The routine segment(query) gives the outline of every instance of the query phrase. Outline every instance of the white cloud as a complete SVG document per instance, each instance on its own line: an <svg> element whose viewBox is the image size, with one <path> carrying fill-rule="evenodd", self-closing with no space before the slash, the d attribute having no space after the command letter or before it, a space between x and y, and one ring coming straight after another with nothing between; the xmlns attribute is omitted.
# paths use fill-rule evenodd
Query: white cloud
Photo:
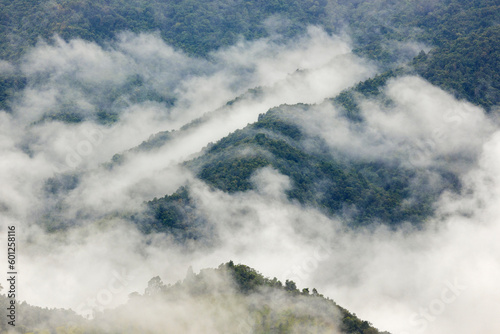
<svg viewBox="0 0 500 334"><path fill-rule="evenodd" d="M157 36L125 34L104 47L78 40L67 42L57 39L51 44L39 44L25 59L21 68L31 81L14 105L14 114L0 113L0 182L0 218L3 224L16 224L20 233L21 298L38 305L76 308L105 292L116 271L130 273L130 281L102 307L119 305L130 291L141 291L148 279L159 274L168 283L181 279L190 263L198 270L232 260L253 266L268 276L296 280L300 287L314 287L383 330L416 333L423 324L421 309L445 305L443 312L426 321L426 333L498 332L500 328L492 321L500 297L496 287L499 277L498 217L500 136L495 124L477 107L458 100L415 76L392 80L384 91L394 103L388 107L371 100L360 101L365 123L353 126L327 103L312 107L302 118L302 126L322 138L333 148L360 158L402 161L405 167L443 166L458 173L465 186L462 194L445 193L437 204L438 211L420 231L407 226L392 231L383 227L354 231L313 209L289 202L284 193L291 185L290 180L273 169L262 169L252 177L257 189L232 195L212 190L178 166L208 144L257 119L257 115L283 103L319 103L372 74L375 70L349 53L348 43L312 27L306 36L280 45L269 39L241 43L213 54L212 61L190 58L165 45ZM162 234L143 235L116 214L140 209L143 201L170 193L187 182L198 211L214 229L215 245L204 245L199 249L183 248ZM141 75L148 92L178 97L173 107L156 101L131 102L132 89L110 105L122 114L119 122L106 126L89 121L76 124L53 122L31 124L44 114L60 107L66 98L90 115L105 99L98 92L121 87L134 75ZM54 169L77 172L80 184L60 197L60 214L68 230L48 235L37 225L42 211L53 204L41 190L45 181L54 174ZM181 132L157 151L129 154L127 162L110 170L99 166L116 154L140 143L156 131L176 129L197 117L216 109L203 123ZM442 302L442 291L457 280L465 287L451 304ZM262 86L261 94L243 97L228 107L224 103L257 86ZM6 225L1 227L3 241Z"/></svg>
<svg viewBox="0 0 500 334"><path fill-rule="evenodd" d="M400 77L389 81L384 92L391 101L391 106L384 106L379 100L360 99L361 114L365 121L359 124L354 124L345 119L338 110L328 104L313 108L311 113L303 115L301 124L306 131L312 134L319 134L332 149L363 159L398 160L408 167L427 167L439 165L441 160L442 167L457 171L471 166L463 164L465 160L468 164L476 158L482 144L491 134L495 125L482 109L464 101L458 101L449 94L417 77Z"/></svg>

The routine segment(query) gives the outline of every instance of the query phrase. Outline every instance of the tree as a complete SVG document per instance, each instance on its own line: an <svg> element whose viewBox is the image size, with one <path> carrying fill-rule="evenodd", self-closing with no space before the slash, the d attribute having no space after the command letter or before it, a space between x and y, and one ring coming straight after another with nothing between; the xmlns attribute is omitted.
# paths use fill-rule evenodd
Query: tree
<svg viewBox="0 0 500 334"><path fill-rule="evenodd" d="M297 290L296 283L294 281L290 280L286 280L285 285L285 290L291 292L295 292Z"/></svg>
<svg viewBox="0 0 500 334"><path fill-rule="evenodd" d="M148 283L148 287L145 290L145 296L156 296L160 294L165 288L164 284L159 276L155 276L157 277L153 277Z"/></svg>

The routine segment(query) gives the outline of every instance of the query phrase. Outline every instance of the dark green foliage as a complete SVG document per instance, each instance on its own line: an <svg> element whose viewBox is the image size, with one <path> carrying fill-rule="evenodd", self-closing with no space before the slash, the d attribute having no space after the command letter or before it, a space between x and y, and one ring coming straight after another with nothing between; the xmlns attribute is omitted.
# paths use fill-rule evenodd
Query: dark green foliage
<svg viewBox="0 0 500 334"><path fill-rule="evenodd" d="M302 139L315 142L315 147L321 147L322 143L318 138L305 136L291 118L293 113L287 109L294 108L307 112L307 106L300 106L276 108L259 117L259 121L242 130L237 131L214 144L209 145L204 156L187 163L187 166L198 171L198 176L214 188L231 193L253 189L251 177L258 169L269 166L290 177L293 186L287 192L289 198L305 205L312 205L331 215L340 215L351 222L351 226L381 221L394 226L405 221L420 223L433 213L433 202L444 189L459 190L459 180L449 172L435 171L441 175L442 187L436 187L432 184L416 170L403 168L399 165L386 162L356 160L347 156L333 155L328 152L306 150L302 145ZM148 203L150 220L140 221L149 229L157 231L176 231L181 234L183 229L198 229L203 220L197 213L196 207L189 198L189 193L185 187L172 195ZM375 79L374 82L385 82L385 79ZM365 84L356 87L373 87Z"/></svg>
<svg viewBox="0 0 500 334"><path fill-rule="evenodd" d="M343 91L331 101L338 106L342 107L344 111L344 115L351 121L358 122L362 121L361 111L358 105L357 98L354 89L349 89Z"/></svg>
<svg viewBox="0 0 500 334"><path fill-rule="evenodd" d="M392 50L387 44L391 41L420 41L433 48L427 56L420 54L413 62L418 73L432 83L455 94L456 96L489 109L500 102L499 40L500 4L494 0L461 0L396 2L388 1L337 1L338 5L345 6L350 28L355 40L355 53L375 60L385 68L389 68L396 60L397 51Z"/></svg>
<svg viewBox="0 0 500 334"><path fill-rule="evenodd" d="M341 93L333 102L343 107L349 119L362 123L357 102L358 96L383 99L379 91L390 78L407 72L394 69L405 56L391 46L392 42L420 41L431 47L431 52L421 52L410 64L419 75L436 85L489 110L500 102L499 5L497 0L394 1L337 0L328 2L323 0L221 1L179 0L174 1L116 0L54 0L2 0L0 8L0 58L17 63L22 55L41 38L48 39L57 33L64 39L81 38L103 44L121 31L158 32L165 41L192 55L210 57L210 52L220 47L234 44L240 35L250 40L266 36L274 29L286 38L302 33L308 24L320 25L330 32L339 32L345 22L353 38L355 53L376 61L385 72ZM440 190L428 192L424 185L418 192L411 185L419 171L374 161L360 161L343 156L305 150L302 140L318 140L306 137L295 123L275 110L260 117L258 122L223 139L207 148L206 155L187 164L198 172L199 177L213 187L228 192L252 190L251 175L260 168L269 166L290 177L292 184L288 197L301 203L318 207L332 215L344 215L356 224L380 220L394 225L403 221L422 222L432 211L432 203L444 189L457 189L458 182L452 174L439 172L444 182ZM175 194L148 202L149 210L138 221L145 232L168 232L180 239L196 239L206 234L207 226L187 188L181 188ZM90 117L103 124L116 122L120 118L116 108L121 96L128 95L130 102L155 101L170 106L175 103L175 97L148 89L141 78L133 77L124 86L102 93L89 87L83 87L99 109ZM265 289L274 289L305 298L321 298L316 290L298 290L295 283L287 280L284 285L276 279L270 280L250 267L229 263L218 269L227 271L235 281L237 292L246 295ZM55 328L57 324L63 324L55 314L59 312L20 305L21 331L34 331L36 324L42 321ZM27 84L26 79L16 74L7 74L0 78L0 109L9 110L12 97ZM71 101L61 101L60 108L43 116L42 120L57 120L78 123L90 115ZM48 180L44 189L49 196L56 196L75 188L78 183L78 177L67 175ZM367 323L341 308L344 333L379 333ZM261 332L286 332L290 321L299 319L293 314L270 331L263 324L271 323L268 309L263 307L255 311L262 320ZM201 274L185 280L197 294L211 293ZM142 143L141 149L154 149L169 140L171 133L163 132ZM150 282L146 295L166 294L169 290L157 276ZM269 29L265 21L280 16L286 20ZM65 319L81 320L71 312L61 312ZM123 156L115 155L112 160L116 165L123 161ZM5 306L5 298L0 296L1 305ZM403 204L411 198L411 205Z"/></svg>
<svg viewBox="0 0 500 334"><path fill-rule="evenodd" d="M153 200L148 204L154 212L155 221L159 223L148 226L149 230L158 231L166 229L177 229L182 228L179 224L182 220L187 209L190 206L191 202L186 188L182 188L171 196L166 196L162 198Z"/></svg>
<svg viewBox="0 0 500 334"><path fill-rule="evenodd" d="M237 131L207 148L205 155L187 164L195 170L199 170L198 176L213 187L230 193L252 189L251 175L260 168L269 166L290 177L293 186L287 193L289 198L303 204L317 206L332 215L342 215L356 224L363 224L375 221L383 221L390 224L397 224L404 221L421 222L433 212L432 204L443 189L456 189L458 182L450 173L441 172L443 187L439 190L425 184L425 179L420 180L421 189L414 189L413 180L419 177L418 171L404 168L398 165L373 161L362 161L339 155L335 156L327 152L306 150L301 142L304 136L287 114L287 106L274 109L259 117L259 121L242 130ZM316 143L316 147L322 147L321 139L311 136L308 140ZM245 149L251 152L242 157L237 154ZM404 204L411 198L413 204ZM299 106L303 111L308 109L303 106Z"/></svg>
<svg viewBox="0 0 500 334"><path fill-rule="evenodd" d="M408 24L417 26L423 30L422 39L426 40L439 47L443 46L449 42L472 33L480 32L487 28L498 24L500 16L500 4L494 0L447 0L439 2L415 2L413 11L416 14L411 17L406 17ZM401 21L406 18L400 17Z"/></svg>
<svg viewBox="0 0 500 334"><path fill-rule="evenodd" d="M442 47L434 50L427 55L421 54L415 59L413 63L418 73L432 83L454 93L459 98L466 99L489 110L495 105L500 104L500 26L488 27L480 32L473 32L452 41L443 42Z"/></svg>
<svg viewBox="0 0 500 334"><path fill-rule="evenodd" d="M143 141L136 149L133 150L137 151L141 151L145 150L146 151L161 147L162 146L169 140L172 138L172 132L168 131L163 131L156 134L150 136L150 137L147 141Z"/></svg>
<svg viewBox="0 0 500 334"><path fill-rule="evenodd" d="M18 91L26 87L26 80L22 76L16 75L5 75L3 77L0 73L0 110L4 110L9 111L11 110L11 106L9 105L8 98L14 95Z"/></svg>
<svg viewBox="0 0 500 334"><path fill-rule="evenodd" d="M401 69L394 70L390 70L383 73L375 76L357 84L354 88L355 91L361 93L365 97L376 97L380 95L381 91L386 85L388 80L395 77L400 74L405 72Z"/></svg>
<svg viewBox="0 0 500 334"><path fill-rule="evenodd" d="M244 191L252 188L250 181L250 176L258 169L269 165L270 163L266 158L257 156L258 157L252 157L234 158L226 160L216 161L203 167L199 177L209 184L221 190L231 193L237 191Z"/></svg>
<svg viewBox="0 0 500 334"><path fill-rule="evenodd" d="M358 97L367 98L381 98L385 104L390 104L390 102L385 96L382 91L388 80L402 74L408 73L409 72L399 67L398 69L390 70L361 82L360 82L353 87L345 90L331 100L334 104L342 108L343 108L345 116L350 120L356 122L362 122L361 111L358 105Z"/></svg>
<svg viewBox="0 0 500 334"><path fill-rule="evenodd" d="M344 310L344 315L342 320L342 324L341 329L342 327L343 332L348 333L372 334L382 333L383 334L388 332L381 333L377 329L373 328L371 324L367 321L363 321L356 317L356 315L350 313L346 310Z"/></svg>
<svg viewBox="0 0 500 334"><path fill-rule="evenodd" d="M100 111L96 113L97 122L101 124L111 124L116 122L119 120L119 116L117 113L108 111Z"/></svg>
<svg viewBox="0 0 500 334"><path fill-rule="evenodd" d="M128 30L135 32L147 32L159 31L165 41L192 54L203 55L222 46L234 44L240 34L250 40L268 35L264 21L274 15L280 15L290 20L289 24L280 28L280 33L291 36L303 30L304 25L317 23L319 18L325 16L326 1L300 1L296 0L280 1L202 1L196 0L164 1L156 0L150 1L140 0L124 1L120 0L102 1L76 0L60 0L52 2L40 0L36 1L14 0L16 1L3 1L3 9L0 13L2 19L0 53L4 58L13 59L18 57L40 37L47 39L54 34L59 34L63 39L78 38L101 42L114 37L117 32Z"/></svg>
<svg viewBox="0 0 500 334"><path fill-rule="evenodd" d="M500 57L499 44L500 28L498 24L500 20L500 4L494 0L449 0L431 6L420 15L416 15L408 22L423 29L422 40L437 46L427 55L421 53L413 62L417 72L432 83L455 94L459 98L466 99L489 110L492 106L500 102Z"/></svg>
<svg viewBox="0 0 500 334"><path fill-rule="evenodd" d="M196 211L196 203L189 195L189 191L187 187L182 187L175 193L158 199L156 198L147 203L147 207L146 212L139 216L132 217L142 231L146 233L155 232L166 232L172 235L179 241L184 241L188 239L195 240L203 236L207 241L211 233L210 226L208 226L205 219Z"/></svg>
<svg viewBox="0 0 500 334"><path fill-rule="evenodd" d="M339 33L347 28L353 39L355 54L374 60L384 70L392 69L411 59L413 51L405 51L397 43L420 41L433 48L426 62L416 61L418 73L437 85L486 108L498 103L499 94L498 61L498 27L500 8L496 0L399 1L386 0L374 1L315 0L235 1L217 0L211 1L189 0L170 1L122 0L99 1L81 0L34 1L18 0L9 1L3 0L0 9L0 58L17 62L22 54L40 38L47 39L58 33L63 39L81 38L103 44L121 31L146 32L158 32L166 42L192 55L209 57L210 52L224 46L233 45L240 36L252 40L268 35L270 31L277 32L285 39L304 32L307 25L319 25L329 32ZM12 97L14 92L22 87L23 78L9 79L0 79L0 107L8 108L8 99ZM141 88L138 92L128 91L132 99L159 101L163 103L175 103L175 97L161 95ZM98 115L98 121L111 122L116 120L111 112ZM72 117L64 116L63 120L75 121ZM110 110L109 106L102 104L102 110ZM284 19L278 24L277 17Z"/></svg>
<svg viewBox="0 0 500 334"><path fill-rule="evenodd" d="M236 284L238 291L242 293L247 294L252 292L256 292L264 285L270 285L270 280L265 278L259 273L254 269L244 265L235 265L225 264L229 271Z"/></svg>
<svg viewBox="0 0 500 334"><path fill-rule="evenodd" d="M267 130L279 133L294 140L299 140L302 138L302 134L298 126L294 124L285 122L279 119L278 115L275 115L269 112L269 115L262 115L264 114L259 115L258 121L255 125L255 129L267 129Z"/></svg>

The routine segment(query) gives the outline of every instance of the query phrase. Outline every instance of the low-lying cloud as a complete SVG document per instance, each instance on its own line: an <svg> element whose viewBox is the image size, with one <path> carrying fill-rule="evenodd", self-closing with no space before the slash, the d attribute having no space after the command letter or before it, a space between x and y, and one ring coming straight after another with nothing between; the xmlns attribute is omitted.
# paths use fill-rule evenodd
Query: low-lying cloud
<svg viewBox="0 0 500 334"><path fill-rule="evenodd" d="M364 123L349 123L331 104L322 102L375 72L368 64L350 54L348 42L312 27L304 37L282 44L269 39L240 43L211 55L211 60L191 58L164 44L156 35L123 34L103 47L79 40L41 43L27 55L19 69L28 77L28 85L12 102L12 113L1 112L0 213L4 241L6 225L16 225L19 231L20 297L35 305L72 308L84 314L123 304L131 291L142 291L150 278L157 275L170 284L183 278L187 268L215 267L229 260L255 267L266 276L295 280L300 287L314 287L375 326L396 333L444 333L499 332L494 313L500 298L496 284L500 279L497 203L500 193L500 133L496 125L481 109L459 100L417 77L403 77L390 81L384 91L392 102L388 105L375 100L360 100ZM346 229L343 222L326 216L318 210L290 202L284 193L293 185L291 179L268 167L257 172L252 179L256 190L233 194L213 190L179 165L210 143L253 121L272 106L299 103L318 104L302 117L304 130L321 137L335 153L340 151L359 159L395 161L408 168L447 168L457 174L463 185L460 193L444 193L436 204L437 213L418 230L406 224L392 231L383 226L354 230ZM215 244L184 246L164 234L142 235L127 218L127 213L139 210L144 201L173 192L186 183L199 212L213 228ZM173 129L182 134L155 151L130 153L123 165L103 166L115 155L139 144L155 132ZM83 122L72 124L49 120L38 122L44 115L68 105L85 117ZM75 173L78 181L58 195L45 197L48 178ZM42 216L53 209L66 228L56 233L47 233ZM120 117L116 123L101 125L92 116L104 105ZM181 126L211 111L216 111L190 130L178 131ZM254 87L262 87L259 94L241 95ZM135 93L132 78L144 81ZM225 102L243 96L228 106ZM113 88L123 95L112 96ZM157 305L160 312L168 305Z"/></svg>

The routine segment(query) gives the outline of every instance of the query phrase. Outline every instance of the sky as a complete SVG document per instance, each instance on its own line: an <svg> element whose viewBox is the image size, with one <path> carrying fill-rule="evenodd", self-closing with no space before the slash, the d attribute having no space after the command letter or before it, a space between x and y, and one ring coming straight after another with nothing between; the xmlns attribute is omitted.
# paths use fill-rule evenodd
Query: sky
<svg viewBox="0 0 500 334"><path fill-rule="evenodd" d="M12 112L0 111L0 231L2 248L6 249L7 226L16 226L20 299L39 306L72 308L82 315L124 304L132 291L143 292L150 278L158 275L168 284L184 278L190 265L196 271L232 260L253 267L266 276L294 280L300 288L314 288L376 327L394 333L498 333L500 328L494 321L500 300L497 284L500 280L500 248L496 239L500 228L498 201L500 197L500 133L497 121L478 107L458 99L418 77L406 76L390 80L383 91L392 103L358 97L364 123L352 124L327 99L378 72L373 64L352 54L348 37L332 36L313 26L304 35L285 42L274 36L251 42L241 41L233 46L213 52L208 59L193 58L167 45L156 35L124 33L102 46L81 40L64 41L58 38L41 42L26 54L19 65L0 62L1 74L22 73L28 77L28 85L12 100ZM368 228L346 229L346 222L288 200L285 191L293 186L291 179L271 168L260 169L252 177L254 190L232 194L211 189L181 164L201 154L203 148L252 122L272 107L301 103L311 105L304 113L290 107L303 131L324 141L330 149L360 159L378 160L417 170L437 187L442 183L435 169L444 169L457 174L463 185L461 193L444 192L435 203L435 213L420 229L405 223L393 230L377 222ZM213 232L204 242L181 245L166 234L142 234L127 218L127 213L143 211L145 201L175 192L181 185L188 185L198 213L207 221ZM174 136L160 148L146 152L128 151L160 131L173 131ZM67 110L77 112L83 122L67 123L43 118ZM96 115L103 110L119 114L119 121L108 125L96 122ZM111 168L106 165L115 154L126 152L126 162ZM61 190L50 195L45 189L55 179ZM196 307L186 296L183 310ZM203 116L199 122L186 129L181 127ZM248 92L259 87L259 94Z"/></svg>

